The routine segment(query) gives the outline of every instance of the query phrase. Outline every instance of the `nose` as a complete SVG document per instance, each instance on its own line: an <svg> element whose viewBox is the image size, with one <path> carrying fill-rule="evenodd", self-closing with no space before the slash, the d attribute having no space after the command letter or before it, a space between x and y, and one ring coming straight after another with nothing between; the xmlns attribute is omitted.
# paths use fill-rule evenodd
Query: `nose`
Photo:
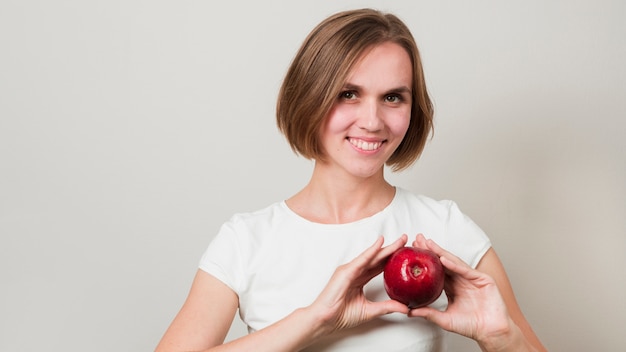
<svg viewBox="0 0 626 352"><path fill-rule="evenodd" d="M375 132L380 131L383 127L383 121L381 116L381 112L379 108L378 103L374 101L369 100L362 103L358 113L359 113L357 123L358 127L369 132Z"/></svg>

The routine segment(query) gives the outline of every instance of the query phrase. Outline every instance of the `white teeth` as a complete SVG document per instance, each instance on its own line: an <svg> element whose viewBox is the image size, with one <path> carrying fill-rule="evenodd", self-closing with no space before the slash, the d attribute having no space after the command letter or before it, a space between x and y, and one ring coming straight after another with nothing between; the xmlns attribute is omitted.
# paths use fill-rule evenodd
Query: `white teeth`
<svg viewBox="0 0 626 352"><path fill-rule="evenodd" d="M352 139L352 138L348 140L351 144L358 148L366 151L370 151L378 149L381 145L383 143L379 142L368 142L358 139Z"/></svg>

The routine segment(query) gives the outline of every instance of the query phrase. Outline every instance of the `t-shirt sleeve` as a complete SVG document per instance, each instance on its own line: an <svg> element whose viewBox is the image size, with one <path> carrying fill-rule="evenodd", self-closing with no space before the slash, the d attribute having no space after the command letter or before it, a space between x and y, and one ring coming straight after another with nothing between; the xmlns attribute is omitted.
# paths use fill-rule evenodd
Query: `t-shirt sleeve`
<svg viewBox="0 0 626 352"><path fill-rule="evenodd" d="M201 258L199 265L200 269L210 274L225 284L238 294L242 291L242 287L244 268L243 258L239 238L241 235L235 220L232 219L222 225L217 235L211 242Z"/></svg>
<svg viewBox="0 0 626 352"><path fill-rule="evenodd" d="M488 237L480 227L459 209L458 205L450 200L449 207L448 219L446 223L447 242L446 246L448 250L458 256L473 268L476 268L483 256L491 247L491 243Z"/></svg>

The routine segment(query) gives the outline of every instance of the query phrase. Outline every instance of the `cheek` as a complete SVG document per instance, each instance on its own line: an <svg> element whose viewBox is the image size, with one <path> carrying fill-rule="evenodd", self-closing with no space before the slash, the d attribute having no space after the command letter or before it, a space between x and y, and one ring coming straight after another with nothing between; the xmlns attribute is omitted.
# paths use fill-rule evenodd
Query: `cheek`
<svg viewBox="0 0 626 352"><path fill-rule="evenodd" d="M345 131L351 125L352 121L350 117L351 116L350 109L345 107L334 107L326 118L323 128L324 133L337 133Z"/></svg>
<svg viewBox="0 0 626 352"><path fill-rule="evenodd" d="M389 121L387 125L390 130L391 130L393 134L403 136L405 135L408 129L410 122L410 112L399 114Z"/></svg>

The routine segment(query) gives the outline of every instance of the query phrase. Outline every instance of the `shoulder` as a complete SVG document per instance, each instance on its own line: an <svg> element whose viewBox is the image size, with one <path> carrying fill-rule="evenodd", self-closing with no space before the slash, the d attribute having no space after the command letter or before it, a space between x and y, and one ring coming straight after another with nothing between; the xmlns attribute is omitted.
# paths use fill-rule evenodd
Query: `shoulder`
<svg viewBox="0 0 626 352"><path fill-rule="evenodd" d="M419 224L420 232L436 241L440 245L461 258L474 268L482 256L491 246L489 239L482 229L468 216L462 212L457 203L451 200L436 200L423 195L414 194L406 190L398 189L398 199L394 208L394 217L402 219L412 219Z"/></svg>
<svg viewBox="0 0 626 352"><path fill-rule="evenodd" d="M396 196L395 209L396 211L406 209L414 214L418 213L424 216L429 215L440 219L441 220L445 220L449 217L451 212L458 210L458 206L454 201L445 199L443 200L437 200L427 196L420 194L413 193L405 189L397 187Z"/></svg>
<svg viewBox="0 0 626 352"><path fill-rule="evenodd" d="M241 230L245 228L256 228L269 226L270 224L284 220L288 216L288 212L283 202L277 202L258 210L247 212L241 212L233 214L224 224L224 226L230 226Z"/></svg>
<svg viewBox="0 0 626 352"><path fill-rule="evenodd" d="M227 248L231 248L235 247L245 251L249 251L261 240L262 234L271 231L272 223L280 222L279 218L285 217L280 201L266 207L255 211L235 213L227 220L222 224L219 230L210 243L209 250L213 251L218 247L220 251Z"/></svg>
<svg viewBox="0 0 626 352"><path fill-rule="evenodd" d="M285 228L293 228L294 219L293 215L283 201L278 201L264 208L248 212L241 212L233 214L228 220L223 223L218 233L212 242L228 242L247 251L252 252L267 241L271 237L279 233L283 232Z"/></svg>
<svg viewBox="0 0 626 352"><path fill-rule="evenodd" d="M251 212L236 213L222 225L218 232L211 241L201 258L199 268L214 276L231 288L234 292L241 292L246 285L245 274L250 261L258 255L258 250L264 243L266 235L272 233L272 224L281 221L276 218L281 216L281 203L275 203L265 208Z"/></svg>

